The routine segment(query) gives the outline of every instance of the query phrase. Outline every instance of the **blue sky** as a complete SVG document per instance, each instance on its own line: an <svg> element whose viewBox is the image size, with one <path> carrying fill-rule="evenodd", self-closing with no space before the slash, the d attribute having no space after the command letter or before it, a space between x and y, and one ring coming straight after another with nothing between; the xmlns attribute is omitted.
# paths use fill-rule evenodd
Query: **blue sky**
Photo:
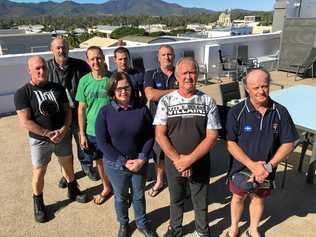
<svg viewBox="0 0 316 237"><path fill-rule="evenodd" d="M268 11L273 10L275 0L164 0L164 1L172 3L176 3L182 6L187 7L197 7L209 9L214 10L220 10L218 11L224 10L230 8L235 9L235 8L251 10L261 10ZM75 2L86 3L102 3L107 1L105 0L74 0ZM16 2L43 2L43 0L13 0ZM54 0L52 1L58 2L62 2L62 0Z"/></svg>

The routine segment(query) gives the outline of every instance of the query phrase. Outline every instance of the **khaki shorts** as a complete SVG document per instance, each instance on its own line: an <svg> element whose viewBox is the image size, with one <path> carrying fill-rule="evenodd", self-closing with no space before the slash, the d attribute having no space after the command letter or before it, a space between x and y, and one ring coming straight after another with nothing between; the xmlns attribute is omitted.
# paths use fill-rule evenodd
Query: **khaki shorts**
<svg viewBox="0 0 316 237"><path fill-rule="evenodd" d="M31 157L33 166L37 167L47 165L49 162L53 153L57 156L60 157L67 156L71 156L72 154L72 147L71 134L67 133L60 143L56 144L52 142L46 141L41 140L30 137L29 140L31 151Z"/></svg>

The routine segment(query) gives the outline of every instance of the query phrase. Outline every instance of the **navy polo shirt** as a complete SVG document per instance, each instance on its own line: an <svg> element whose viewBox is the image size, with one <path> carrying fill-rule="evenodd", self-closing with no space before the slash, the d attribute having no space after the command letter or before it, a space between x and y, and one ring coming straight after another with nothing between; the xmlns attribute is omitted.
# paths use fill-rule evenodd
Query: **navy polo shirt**
<svg viewBox="0 0 316 237"><path fill-rule="evenodd" d="M161 90L174 89L178 88L177 82L174 73L169 77L163 73L163 72L160 68L152 70L146 72L144 76L144 88L148 87L152 87L152 88ZM154 117L157 109L158 103L159 102L150 101L150 111L153 117Z"/></svg>
<svg viewBox="0 0 316 237"><path fill-rule="evenodd" d="M249 97L245 100L231 108L227 116L226 129L227 140L235 141L248 156L254 161L270 161L278 149L282 144L296 141L299 138L294 124L286 108L269 98L267 111L263 116L257 111L251 103ZM230 175L247 168L241 163L234 158ZM274 174L270 177L273 178Z"/></svg>

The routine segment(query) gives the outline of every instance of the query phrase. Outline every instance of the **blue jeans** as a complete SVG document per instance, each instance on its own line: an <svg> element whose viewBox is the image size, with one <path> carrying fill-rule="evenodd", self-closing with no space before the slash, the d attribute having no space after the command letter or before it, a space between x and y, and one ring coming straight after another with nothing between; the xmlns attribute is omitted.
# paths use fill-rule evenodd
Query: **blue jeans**
<svg viewBox="0 0 316 237"><path fill-rule="evenodd" d="M84 158L82 161L82 164L86 166L92 166L94 160L102 159L102 152L98 149L97 144L96 137L94 136L87 135L88 145L89 148L87 150L83 150Z"/></svg>
<svg viewBox="0 0 316 237"><path fill-rule="evenodd" d="M115 206L117 217L118 222L123 225L128 224L129 220L128 215L128 211L129 189L131 189L132 201L135 217L136 224L138 228L145 228L147 221L146 215L145 194L145 186L147 170L147 162L136 174L126 169L123 170L117 169L105 164L104 168L106 173L108 176L114 191L115 201Z"/></svg>
<svg viewBox="0 0 316 237"><path fill-rule="evenodd" d="M78 123L74 122L73 123L71 129L71 131L72 135L75 140L76 145L77 149L77 157L80 162L81 166L92 166L93 164L92 160L86 159L83 150L82 150L80 145L79 128Z"/></svg>

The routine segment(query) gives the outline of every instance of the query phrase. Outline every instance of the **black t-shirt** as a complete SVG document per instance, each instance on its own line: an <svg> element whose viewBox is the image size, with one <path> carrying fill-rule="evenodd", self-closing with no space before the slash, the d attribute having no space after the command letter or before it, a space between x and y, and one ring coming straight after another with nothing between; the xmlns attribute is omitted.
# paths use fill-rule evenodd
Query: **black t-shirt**
<svg viewBox="0 0 316 237"><path fill-rule="evenodd" d="M16 110L21 110L26 108L30 108L31 114L31 119L40 126L49 130L53 130L61 128L64 124L66 114L64 108L64 104L68 102L66 94L64 88L56 83L49 82L43 87L33 85L30 83L26 84L15 93L14 100ZM49 140L49 139L33 133L29 131L29 136L37 139L44 140Z"/></svg>

